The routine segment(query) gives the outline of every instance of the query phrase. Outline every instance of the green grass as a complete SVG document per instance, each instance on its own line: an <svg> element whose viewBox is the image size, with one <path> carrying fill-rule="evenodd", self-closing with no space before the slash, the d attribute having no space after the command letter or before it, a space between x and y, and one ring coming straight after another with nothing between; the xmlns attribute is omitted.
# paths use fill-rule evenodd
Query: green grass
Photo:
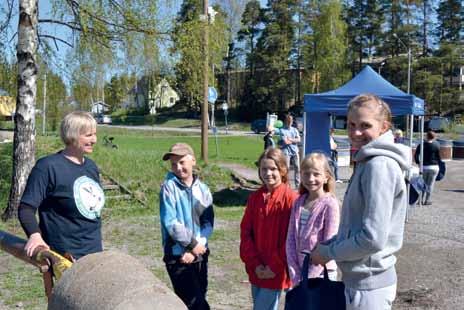
<svg viewBox="0 0 464 310"><path fill-rule="evenodd" d="M162 161L161 157L174 142L185 142L191 144L197 154L199 175L209 186L213 194L215 206L215 228L210 244L211 251L209 277L209 299L214 309L233 309L250 307L249 284L242 282L247 278L239 256L239 225L243 212L243 207L250 191L234 189L229 171L218 167L218 162L232 162L254 167L254 163L262 151L263 144L261 136L238 137L222 136L218 137L218 153L217 155L214 136L209 138L209 165L200 160L201 141L199 136L183 135L175 136L171 133L155 134L140 131L136 132L111 128L98 131L99 141L92 156L102 171L114 177L131 190L138 193L148 202L146 208L133 201L125 201L109 200L102 212L104 249L115 249L126 252L139 259L161 280L170 286L163 262L158 211L158 197L161 183L169 167L167 162ZM40 272L6 253L0 251L0 309L4 305L9 309L15 309L19 304L25 309L45 309L46 305ZM6 205L11 175L11 144L1 144L0 149L0 194L3 209ZM36 158L52 153L62 148L59 138L55 135L37 138L37 151ZM0 228L25 238L16 219L6 223L0 222ZM113 136L118 150L104 146L102 138L104 134Z"/></svg>
<svg viewBox="0 0 464 310"><path fill-rule="evenodd" d="M129 116L123 115L113 115L112 119L114 125L154 125L163 127L184 128L200 128L201 123L200 116L197 118L184 118L182 113L163 113L155 115L133 115ZM227 127L232 130L243 130L250 131L250 123L238 122L229 118ZM225 127L225 121L223 113L219 112L215 117L216 127Z"/></svg>

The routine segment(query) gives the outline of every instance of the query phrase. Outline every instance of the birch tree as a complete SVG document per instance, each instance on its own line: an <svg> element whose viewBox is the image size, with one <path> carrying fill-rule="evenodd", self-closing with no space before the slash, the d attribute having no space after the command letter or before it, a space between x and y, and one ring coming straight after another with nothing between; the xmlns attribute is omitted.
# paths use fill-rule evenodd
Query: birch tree
<svg viewBox="0 0 464 310"><path fill-rule="evenodd" d="M16 112L14 118L15 122L13 148L13 172L9 198L7 207L2 216L2 220L6 220L14 216L28 177L35 160L35 108L37 84L37 64L36 60L38 41L38 34L37 30L38 22L38 0L19 0L19 7L18 40L17 49L18 71L18 91L16 103Z"/></svg>
<svg viewBox="0 0 464 310"><path fill-rule="evenodd" d="M94 0L51 0L53 8L53 18L38 19L38 0L19 0L19 19L17 35L18 88L15 121L13 153L13 169L10 195L7 206L2 216L3 220L11 219L16 213L18 205L30 172L35 161L35 112L38 66L36 57L40 38L43 45L47 45L46 41L51 41L56 47L60 44L64 44L74 47L73 42L68 42L66 38L62 38L46 33L39 33L39 23L57 25L65 28L71 31L76 42L93 42L97 45L111 48L113 42L121 42L125 36L131 33L143 33L155 36L160 34L156 29L156 25L151 18L148 22L141 14L125 6L124 0L100 0L96 6ZM0 22L0 34L4 32L12 18L14 0L7 0L8 8L6 23ZM145 4L153 2L152 0L131 0L136 3Z"/></svg>

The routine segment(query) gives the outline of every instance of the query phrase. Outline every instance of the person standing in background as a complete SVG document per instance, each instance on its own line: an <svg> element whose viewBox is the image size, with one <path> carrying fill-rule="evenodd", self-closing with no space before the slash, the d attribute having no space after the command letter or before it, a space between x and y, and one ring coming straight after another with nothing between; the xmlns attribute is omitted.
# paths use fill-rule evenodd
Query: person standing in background
<svg viewBox="0 0 464 310"><path fill-rule="evenodd" d="M287 166L289 171L293 165L294 171L294 183L296 188L299 188L300 182L300 163L298 143L301 141L300 135L297 129L292 126L293 122L293 118L289 113L285 118L284 127L280 129L280 135L279 146L286 158Z"/></svg>
<svg viewBox="0 0 464 310"><path fill-rule="evenodd" d="M431 205L432 203L431 198L434 187L435 181L439 172L439 163L441 160L440 151L440 147L436 139L436 133L430 129L426 134L426 138L423 147L424 151L423 160L423 178L426 185L427 185L425 193L423 193L422 202L423 205ZM420 162L420 146L417 146L415 154L415 161L418 165Z"/></svg>
<svg viewBox="0 0 464 310"><path fill-rule="evenodd" d="M342 183L344 182L339 179L338 172L338 157L337 144L334 139L334 128L331 128L330 133L330 145L331 153L330 160L330 164L333 170L334 176L336 181L334 182L338 183Z"/></svg>
<svg viewBox="0 0 464 310"><path fill-rule="evenodd" d="M269 125L267 128L267 132L263 138L264 142L264 150L265 150L270 147L275 147L275 143L273 137L274 133L274 129L272 125Z"/></svg>
<svg viewBox="0 0 464 310"><path fill-rule="evenodd" d="M400 129L396 129L394 132L394 142L397 143L404 143L405 141L403 134L403 131Z"/></svg>

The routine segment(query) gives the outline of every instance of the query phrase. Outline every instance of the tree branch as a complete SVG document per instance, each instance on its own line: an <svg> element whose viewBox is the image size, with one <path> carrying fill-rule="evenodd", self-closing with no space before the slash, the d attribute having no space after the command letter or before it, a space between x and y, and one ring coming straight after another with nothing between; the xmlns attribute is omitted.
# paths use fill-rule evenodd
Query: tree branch
<svg viewBox="0 0 464 310"><path fill-rule="evenodd" d="M57 24L68 27L69 28L73 30L82 31L82 28L79 26L74 22L65 22L57 20L49 19L39 19L38 22L41 23L50 23Z"/></svg>
<svg viewBox="0 0 464 310"><path fill-rule="evenodd" d="M74 17L80 21L79 17L81 12L87 15L91 18L108 26L110 26L115 29L119 29L125 32L133 32L144 33L152 35L159 34L164 34L158 32L151 29L144 29L130 23L132 27L128 27L122 24L117 24L96 15L86 9L81 7L77 1L73 0L66 0L71 7L73 12ZM121 32L115 30L111 32L115 35L121 35ZM122 12L121 15L126 22L127 20Z"/></svg>
<svg viewBox="0 0 464 310"><path fill-rule="evenodd" d="M7 17L4 23L0 27L0 33L7 29L11 19L13 13L13 9L15 0L6 0L7 2L8 12Z"/></svg>
<svg viewBox="0 0 464 310"><path fill-rule="evenodd" d="M41 37L50 39L54 40L55 45L58 51L57 41L58 41L72 48L75 47L72 44L62 39L51 35L45 34L38 34L39 38Z"/></svg>

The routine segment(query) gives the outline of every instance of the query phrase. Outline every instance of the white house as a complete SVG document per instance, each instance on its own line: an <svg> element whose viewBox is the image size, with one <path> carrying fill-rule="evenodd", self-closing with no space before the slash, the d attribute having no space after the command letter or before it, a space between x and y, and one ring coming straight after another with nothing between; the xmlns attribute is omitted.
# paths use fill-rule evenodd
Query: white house
<svg viewBox="0 0 464 310"><path fill-rule="evenodd" d="M93 103L92 102L91 112L92 114L97 115L103 114L109 112L110 106L102 101L98 101Z"/></svg>
<svg viewBox="0 0 464 310"><path fill-rule="evenodd" d="M155 87L153 91L149 91L148 98L149 96L149 104L150 114L157 114L157 109L166 107L168 108L174 106L179 99L179 96L169 84L166 79L162 79L159 84Z"/></svg>

